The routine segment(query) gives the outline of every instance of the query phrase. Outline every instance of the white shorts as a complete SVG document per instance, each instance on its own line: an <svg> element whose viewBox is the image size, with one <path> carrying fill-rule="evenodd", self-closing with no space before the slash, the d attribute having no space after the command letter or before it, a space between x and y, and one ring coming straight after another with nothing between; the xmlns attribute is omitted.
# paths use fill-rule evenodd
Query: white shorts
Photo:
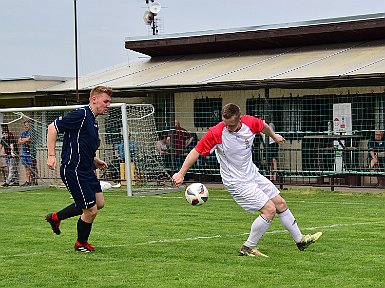
<svg viewBox="0 0 385 288"><path fill-rule="evenodd" d="M226 187L228 191L236 202L241 207L248 212L255 213L261 209L268 201L281 193L279 191L271 181L259 173L257 171L257 176L253 182L245 183L240 183L231 185Z"/></svg>

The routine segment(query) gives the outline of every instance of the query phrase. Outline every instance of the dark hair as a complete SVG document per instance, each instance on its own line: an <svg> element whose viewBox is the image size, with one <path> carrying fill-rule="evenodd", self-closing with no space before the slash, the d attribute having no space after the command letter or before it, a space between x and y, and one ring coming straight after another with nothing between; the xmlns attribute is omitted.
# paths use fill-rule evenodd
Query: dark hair
<svg viewBox="0 0 385 288"><path fill-rule="evenodd" d="M222 109L222 117L226 119L229 119L235 116L238 117L240 117L240 109L238 105L231 103L227 103Z"/></svg>

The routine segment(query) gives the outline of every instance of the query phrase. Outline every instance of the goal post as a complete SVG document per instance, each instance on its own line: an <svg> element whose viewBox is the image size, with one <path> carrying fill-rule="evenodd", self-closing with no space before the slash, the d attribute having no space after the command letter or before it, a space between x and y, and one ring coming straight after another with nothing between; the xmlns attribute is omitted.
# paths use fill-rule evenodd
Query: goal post
<svg viewBox="0 0 385 288"><path fill-rule="evenodd" d="M96 170L99 179L111 183L113 187L125 187L128 196L132 196L137 191L141 192L171 189L171 177L167 172L162 157L157 154L155 144L158 138L154 115L154 107L150 104L138 104L112 103L108 113L97 117L99 129L99 148L96 155L109 165L105 171ZM62 116L73 110L86 105L79 105L21 108L8 108L0 109L0 119L1 127L7 126L17 140L25 129L23 123L27 121L30 125L30 133L31 137L30 146L32 160L36 163L36 167L29 166L32 174L37 176L38 185L51 186L62 186L59 170L49 170L46 164L47 158L47 142L46 138L48 125L58 117ZM19 143L18 152L18 170L21 184L27 176L21 158L23 150ZM59 163L63 135L58 134L55 152ZM1 158L5 158L3 149L0 153Z"/></svg>

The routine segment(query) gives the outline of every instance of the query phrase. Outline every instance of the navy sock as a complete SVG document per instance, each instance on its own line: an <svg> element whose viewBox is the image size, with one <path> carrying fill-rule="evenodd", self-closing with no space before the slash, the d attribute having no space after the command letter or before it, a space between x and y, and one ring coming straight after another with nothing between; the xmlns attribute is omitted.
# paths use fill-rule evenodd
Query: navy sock
<svg viewBox="0 0 385 288"><path fill-rule="evenodd" d="M81 208L76 207L75 203L73 203L68 206L57 212L57 214L58 220L62 220L76 216L80 215L83 213Z"/></svg>
<svg viewBox="0 0 385 288"><path fill-rule="evenodd" d="M92 228L92 223L90 223L84 222L80 217L77 223L77 227L78 237L77 239L79 243L84 244L87 242Z"/></svg>

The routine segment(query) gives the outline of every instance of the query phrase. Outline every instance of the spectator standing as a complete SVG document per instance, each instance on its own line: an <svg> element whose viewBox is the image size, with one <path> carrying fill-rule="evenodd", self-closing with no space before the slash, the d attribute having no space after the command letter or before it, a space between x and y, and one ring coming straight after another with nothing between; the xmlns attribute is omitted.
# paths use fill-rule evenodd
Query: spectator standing
<svg viewBox="0 0 385 288"><path fill-rule="evenodd" d="M382 173L385 169L385 149L384 132L382 131L375 131L375 133L374 138L368 141L369 159L370 161L369 168L376 169L380 172L381 171ZM378 181L378 186L383 187L385 187L385 180L384 176L379 176L377 177Z"/></svg>
<svg viewBox="0 0 385 288"><path fill-rule="evenodd" d="M169 154L169 148L167 144L167 134L163 133L160 135L160 139L155 143L156 150L158 155L160 155L166 167L169 167L170 163Z"/></svg>
<svg viewBox="0 0 385 288"><path fill-rule="evenodd" d="M32 162L31 157L31 141L30 126L29 121L24 121L24 129L25 129L21 134L18 140L18 144L22 145L21 146L21 162L24 167L25 167L26 175L26 182L21 186L30 186L32 182L31 175L31 166Z"/></svg>
<svg viewBox="0 0 385 288"><path fill-rule="evenodd" d="M6 156L4 148L0 145L0 174L2 177L5 183L8 174L7 163Z"/></svg>
<svg viewBox="0 0 385 288"><path fill-rule="evenodd" d="M166 141L170 149L172 165L174 169L179 169L183 163L186 150L186 147L193 141L193 137L191 135L186 129L182 128L179 121L175 118L175 129L170 130Z"/></svg>
<svg viewBox="0 0 385 288"><path fill-rule="evenodd" d="M131 163L132 161L133 163L137 156L138 148L137 142L131 139L131 135L129 132L128 137L128 141L130 157ZM120 163L123 163L125 158L124 149L124 145L123 138L120 143L115 145L114 154L115 152L115 157L117 157L119 159Z"/></svg>
<svg viewBox="0 0 385 288"><path fill-rule="evenodd" d="M5 187L10 186L19 186L18 159L19 154L17 142L15 137L13 133L9 131L8 125L3 124L1 127L3 132L1 141L1 145L3 146L5 151L8 168L8 175L5 181L5 183L1 186Z"/></svg>

